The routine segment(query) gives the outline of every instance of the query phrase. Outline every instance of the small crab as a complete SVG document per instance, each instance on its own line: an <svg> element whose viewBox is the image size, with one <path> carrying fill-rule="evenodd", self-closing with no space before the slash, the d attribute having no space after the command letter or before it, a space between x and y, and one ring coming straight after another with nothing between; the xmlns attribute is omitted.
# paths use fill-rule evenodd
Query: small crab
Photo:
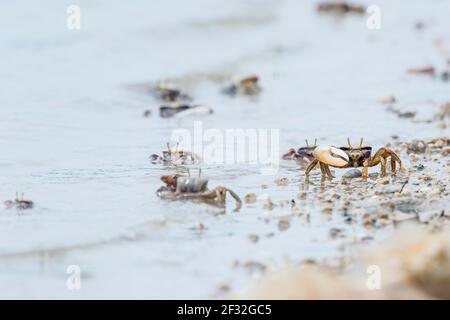
<svg viewBox="0 0 450 320"><path fill-rule="evenodd" d="M258 76L254 75L244 77L233 80L231 84L226 87L222 90L224 94L227 94L233 96L241 95L242 96L246 96L244 95L251 96L258 95L262 90L258 82Z"/></svg>
<svg viewBox="0 0 450 320"><path fill-rule="evenodd" d="M24 200L24 194L22 193L20 199L17 191L15 200L8 200L4 201L4 204L7 209L15 208L19 210L22 210L29 209L33 208L34 204L32 201L28 200Z"/></svg>
<svg viewBox="0 0 450 320"><path fill-rule="evenodd" d="M390 156L391 170L394 174L396 170L396 163L399 163L399 171L402 170L402 163L398 155L393 151L384 147L381 148L371 157L372 147L368 146L363 146L363 141L362 137L359 146L355 148L350 144L350 139L348 139L348 147L318 146L314 148L313 152L314 159L308 166L305 171L305 175L308 176L312 169L318 164L319 165L323 176L328 176L329 178L333 178L329 166L340 168L359 167L363 167L362 172L362 177L367 177L368 173L368 168L381 164L381 175L386 176L386 166L387 160Z"/></svg>
<svg viewBox="0 0 450 320"><path fill-rule="evenodd" d="M199 171L198 177L191 177L189 173L188 177L184 177L177 175L169 176L165 175L160 178L166 185L157 190L157 195L163 199L178 200L198 200L221 207L225 207L226 195L227 191L234 198L237 204L236 210L239 210L242 205L242 202L238 195L233 191L222 186L219 186L211 190L207 188L208 180L200 177L202 171Z"/></svg>
<svg viewBox="0 0 450 320"><path fill-rule="evenodd" d="M295 148L290 148L287 153L285 153L282 157L283 160L294 160L298 161L303 164L305 164L305 160L309 161L308 162L308 163L314 159L313 152L317 144L317 139L315 139L314 145L310 146L308 141L306 138L305 143L306 141L306 145L305 147L301 147L297 150L293 149Z"/></svg>
<svg viewBox="0 0 450 320"><path fill-rule="evenodd" d="M179 150L179 143L177 143L175 150L172 150L168 141L167 143L167 150L162 151L162 156L155 154L151 154L150 159L151 163L155 164L174 165L186 165L195 164L200 162L200 158L192 152L187 151Z"/></svg>
<svg viewBox="0 0 450 320"><path fill-rule="evenodd" d="M173 84L173 83L160 82L155 84L150 88L151 93L158 99L166 102L187 101L191 101L192 99L189 95L184 93Z"/></svg>

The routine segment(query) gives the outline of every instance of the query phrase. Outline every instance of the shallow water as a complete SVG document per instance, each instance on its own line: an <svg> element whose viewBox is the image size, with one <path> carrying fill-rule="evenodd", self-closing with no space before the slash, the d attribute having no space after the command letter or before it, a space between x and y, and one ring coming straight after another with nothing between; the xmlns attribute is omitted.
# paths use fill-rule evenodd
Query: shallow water
<svg viewBox="0 0 450 320"><path fill-rule="evenodd" d="M188 7L183 0L172 1L137 1L132 5L119 1L78 1L82 11L81 30L72 32L65 27L67 1L11 2L1 1L0 72L0 174L1 180L0 199L11 199L18 190L37 204L29 211L0 210L0 298L213 298L219 286L228 285L237 291L251 284L259 274L250 274L235 264L255 261L274 267L311 258L318 259L345 254L351 247L342 248L338 240L329 240L329 229L337 225L356 237L368 232L362 228L344 225L340 215L324 215L313 207L304 207L312 215L310 224L294 218L288 231L279 231L275 217L290 214L289 207L264 210L262 200L235 213L231 201L225 213L220 209L201 204L162 201L154 195L166 168L149 164L148 156L161 150L175 128L191 129L196 118L162 119L157 116L158 103L145 90L150 82L172 78L200 102L213 106L215 114L200 118L205 128L280 128L280 154L291 146L300 147L305 139L318 138L320 143L341 144L350 136L354 141L362 136L376 148L391 142L394 134L402 141L448 134L433 123L415 122L398 118L376 100L393 93L406 110L414 109L422 119L429 119L437 110L437 105L450 98L449 83L405 73L406 68L431 64L444 69L450 46L450 2L378 1L382 11L382 29L367 30L365 16L338 17L316 14L313 1L193 1ZM259 168L247 165L203 166L203 174L210 179L210 186L225 185L242 195L250 192L269 195L274 201L295 199L303 184L303 174L294 163L282 162L275 176L260 175ZM222 79L245 73L258 73L264 90L258 99L230 98L220 94ZM82 289L71 291L66 288L66 267L79 264L82 271ZM277 186L273 180L278 177L290 177L288 186ZM390 232L389 228L372 235L381 240ZM424 20L425 29L416 31L413 23ZM257 244L248 240L249 233L261 236ZM307 197L314 198L318 188L309 188ZM145 109L153 110L150 118L141 117ZM441 48L435 45L437 37L441 39ZM206 228L202 231L195 229L200 223Z"/></svg>

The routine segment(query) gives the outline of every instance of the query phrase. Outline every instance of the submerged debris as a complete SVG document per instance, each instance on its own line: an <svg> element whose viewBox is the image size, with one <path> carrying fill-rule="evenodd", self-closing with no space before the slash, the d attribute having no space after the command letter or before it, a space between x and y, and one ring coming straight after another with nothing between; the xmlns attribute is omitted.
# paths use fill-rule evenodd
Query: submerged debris
<svg viewBox="0 0 450 320"><path fill-rule="evenodd" d="M332 239L341 238L345 237L344 230L339 228L332 228L329 230L329 234Z"/></svg>
<svg viewBox="0 0 450 320"><path fill-rule="evenodd" d="M413 118L416 116L416 112L410 111L403 111L397 108L394 108L391 104L387 109L387 111L391 112L395 114L400 118Z"/></svg>
<svg viewBox="0 0 450 320"><path fill-rule="evenodd" d="M259 241L259 236L255 234L250 234L248 237L251 242L256 243Z"/></svg>
<svg viewBox="0 0 450 320"><path fill-rule="evenodd" d="M284 231L290 228L290 222L288 217L280 217L278 221L278 230L280 231Z"/></svg>
<svg viewBox="0 0 450 320"><path fill-rule="evenodd" d="M179 105L164 105L160 107L160 117L165 118L169 118L177 116L202 115L207 115L213 113L213 108L203 105L178 104Z"/></svg>
<svg viewBox="0 0 450 320"><path fill-rule="evenodd" d="M435 70L434 66L430 65L426 66L420 67L415 67L407 69L407 72L413 74L427 74L434 75L435 71Z"/></svg>
<svg viewBox="0 0 450 320"><path fill-rule="evenodd" d="M406 71L411 74L424 74L439 78L443 81L448 81L450 77L450 72L449 70L445 70L441 72L437 72L435 68L436 67L429 65L431 66L426 66L414 68L410 68Z"/></svg>
<svg viewBox="0 0 450 320"><path fill-rule="evenodd" d="M407 145L407 152L408 154L412 153L417 154L425 153L427 146L426 142L422 140L413 140L412 142Z"/></svg>
<svg viewBox="0 0 450 320"><path fill-rule="evenodd" d="M385 104L391 105L397 102L397 100L395 96L391 95L383 97L378 100L380 103Z"/></svg>
<svg viewBox="0 0 450 320"><path fill-rule="evenodd" d="M242 268L246 270L249 274L261 274L265 272L267 268L268 267L264 264L260 262L256 261L247 261L242 263L238 261L235 261L234 266L236 268Z"/></svg>
<svg viewBox="0 0 450 320"><path fill-rule="evenodd" d="M156 99L166 102L191 101L192 99L188 94L184 93L179 89L173 83L167 82L160 82L150 87L150 91Z"/></svg>

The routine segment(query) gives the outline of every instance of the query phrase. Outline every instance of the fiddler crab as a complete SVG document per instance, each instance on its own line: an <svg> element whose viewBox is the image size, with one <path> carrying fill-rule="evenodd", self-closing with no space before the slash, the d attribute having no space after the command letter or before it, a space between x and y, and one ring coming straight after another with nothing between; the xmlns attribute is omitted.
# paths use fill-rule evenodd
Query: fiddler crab
<svg viewBox="0 0 450 320"><path fill-rule="evenodd" d="M236 210L240 209L242 205L242 202L239 196L233 191L227 188L220 186L210 190L207 186L208 180L200 177L201 173L200 169L198 177L191 177L188 170L188 177L184 177L179 175L165 175L161 177L161 181L165 182L165 186L160 187L157 191L157 195L162 199L177 200L197 200L221 207L225 206L227 191L236 200Z"/></svg>
<svg viewBox="0 0 450 320"><path fill-rule="evenodd" d="M13 200L8 200L4 201L4 204L7 209L15 208L19 210L22 210L29 209L33 208L34 204L32 201L28 200L24 200L24 194L22 193L20 199L17 191L16 193L16 198Z"/></svg>
<svg viewBox="0 0 450 320"><path fill-rule="evenodd" d="M184 93L179 89L172 83L166 82L160 82L151 86L150 90L153 95L158 99L166 102L187 101L191 101L192 99L188 94Z"/></svg>
<svg viewBox="0 0 450 320"><path fill-rule="evenodd" d="M258 95L262 90L258 82L258 76L254 75L250 75L245 77L233 80L231 84L226 87L222 90L224 94L227 94L233 96L241 95L243 96L247 95L248 96Z"/></svg>
<svg viewBox="0 0 450 320"><path fill-rule="evenodd" d="M151 163L155 164L174 165L186 165L195 164L200 162L200 158L192 152L187 151L179 150L179 144L178 142L174 150L172 149L169 142L167 144L167 150L163 150L162 155L154 154L151 155L150 158Z"/></svg>
<svg viewBox="0 0 450 320"><path fill-rule="evenodd" d="M305 173L306 177L318 164L323 176L327 176L330 178L334 178L328 166L339 168L352 168L362 167L362 177L368 177L368 168L381 164L381 175L386 176L386 164L389 157L392 174L396 172L396 163L399 163L399 171L402 171L402 163L398 155L393 151L384 147L380 148L372 157L372 147L368 146L363 146L363 141L362 137L358 147L353 147L350 142L350 139L347 139L348 147L318 146L314 146L312 150L313 159L306 168Z"/></svg>
<svg viewBox="0 0 450 320"><path fill-rule="evenodd" d="M310 146L308 141L306 138L305 143L306 141L306 146L304 147L300 147L300 148L296 150L295 148L290 148L287 153L285 153L282 157L283 160L295 160L303 164L311 162L314 158L313 153L313 151L316 147L317 143L317 139L315 139L314 145Z"/></svg>

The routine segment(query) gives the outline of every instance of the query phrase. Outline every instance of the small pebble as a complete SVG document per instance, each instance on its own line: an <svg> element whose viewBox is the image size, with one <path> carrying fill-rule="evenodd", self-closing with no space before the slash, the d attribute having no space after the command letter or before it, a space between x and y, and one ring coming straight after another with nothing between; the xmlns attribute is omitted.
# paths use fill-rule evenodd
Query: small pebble
<svg viewBox="0 0 450 320"><path fill-rule="evenodd" d="M326 213L332 213L333 209L334 208L328 207L324 207L326 208L322 208L321 211L321 212Z"/></svg>
<svg viewBox="0 0 450 320"><path fill-rule="evenodd" d="M385 185L390 183L390 182L389 178L385 177L386 178L381 178L377 180L377 183Z"/></svg>
<svg viewBox="0 0 450 320"><path fill-rule="evenodd" d="M259 236L254 234L251 234L248 236L250 241L254 243L257 243L259 240Z"/></svg>
<svg viewBox="0 0 450 320"><path fill-rule="evenodd" d="M338 228L331 228L329 232L330 237L334 239L334 238L343 237L344 237L343 230Z"/></svg>
<svg viewBox="0 0 450 320"><path fill-rule="evenodd" d="M301 200L307 199L306 198L307 193L303 191L302 191L298 193L297 198Z"/></svg>
<svg viewBox="0 0 450 320"><path fill-rule="evenodd" d="M419 153L417 154L423 153L426 151L427 145L424 140L413 140L412 142L407 145L407 153Z"/></svg>
<svg viewBox="0 0 450 320"><path fill-rule="evenodd" d="M343 178L350 179L361 177L362 173L361 174L361 170L357 169L350 169L352 170L348 170L343 176Z"/></svg>
<svg viewBox="0 0 450 320"><path fill-rule="evenodd" d="M389 96L383 97L379 99L379 102L383 104L392 104L396 102L398 100L395 98L396 97L391 95Z"/></svg>
<svg viewBox="0 0 450 320"><path fill-rule="evenodd" d="M285 219L280 219L278 222L278 228L280 231L284 231L288 229L290 227L290 223L289 220Z"/></svg>
<svg viewBox="0 0 450 320"><path fill-rule="evenodd" d="M244 201L248 204L255 203L257 200L257 195L254 193L249 193L244 196Z"/></svg>
<svg viewBox="0 0 450 320"><path fill-rule="evenodd" d="M287 179L289 178L283 177L282 178L278 178L273 182L279 186L284 186L288 185L289 180Z"/></svg>

